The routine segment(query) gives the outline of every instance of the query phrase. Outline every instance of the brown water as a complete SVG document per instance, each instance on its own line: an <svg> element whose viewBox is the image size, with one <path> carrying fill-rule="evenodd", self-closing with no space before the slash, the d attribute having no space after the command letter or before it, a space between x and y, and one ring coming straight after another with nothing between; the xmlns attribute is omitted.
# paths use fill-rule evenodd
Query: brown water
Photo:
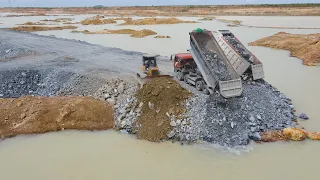
<svg viewBox="0 0 320 180"><path fill-rule="evenodd" d="M320 142L316 141L292 142L283 142L264 144L252 144L245 149L235 150L228 150L217 148L212 145L201 145L183 146L168 142L159 144L138 140L131 136L119 134L113 131L95 132L66 131L62 132L31 136L22 136L6 140L0 143L0 179L11 180L24 179L28 180L57 179L65 180L74 179L80 180L95 179L179 179L187 180L202 179L244 179L253 180L288 179L292 180L311 179L319 179L318 169ZM198 27L212 30L223 29L230 29L244 44L280 31L292 33L316 33L320 30L268 29L227 27L226 24L214 21L195 24L189 24L146 26L130 26L120 27L112 25L79 27L79 29L100 30L105 28L116 29L120 28L151 29L162 35L170 35L172 39L155 39L151 37L139 39L131 38L126 35L93 35L71 34L69 30L41 32L39 34L83 40L97 44L131 50L168 55L179 52L185 52L188 48L188 32ZM289 56L287 51L276 50L260 47L248 47L263 62L267 81L274 85L292 99L298 113L305 112L311 119L300 123L308 129L320 131L320 116L319 112L320 102L320 67L309 67L303 66L300 60ZM246 23L253 25L261 23L260 18L264 18L266 26L276 26L285 21L287 26L300 26L300 22L296 21L296 17L238 17ZM315 22L320 21L320 17L310 17L312 21L305 17L304 26L313 27L317 26ZM4 23L9 20L1 17L0 22Z"/></svg>

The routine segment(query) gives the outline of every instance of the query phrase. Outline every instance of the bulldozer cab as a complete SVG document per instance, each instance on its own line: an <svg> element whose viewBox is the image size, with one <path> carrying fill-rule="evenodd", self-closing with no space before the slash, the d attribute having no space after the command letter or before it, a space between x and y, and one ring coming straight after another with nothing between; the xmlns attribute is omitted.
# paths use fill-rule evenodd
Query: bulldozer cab
<svg viewBox="0 0 320 180"><path fill-rule="evenodd" d="M157 55L144 55L142 59L143 65L147 71L149 68L156 67L157 67L157 64L156 59Z"/></svg>

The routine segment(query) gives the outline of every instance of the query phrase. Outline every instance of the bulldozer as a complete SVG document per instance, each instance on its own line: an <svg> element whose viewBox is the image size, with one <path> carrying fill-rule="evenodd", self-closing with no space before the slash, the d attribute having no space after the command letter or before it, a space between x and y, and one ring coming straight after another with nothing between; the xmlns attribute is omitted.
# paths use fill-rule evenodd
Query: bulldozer
<svg viewBox="0 0 320 180"><path fill-rule="evenodd" d="M142 56L142 67L141 65L142 74L137 73L137 77L139 82L140 82L141 86L148 81L155 78L160 77L164 77L173 78L172 76L168 75L161 75L160 72L159 68L157 64L157 57L160 55L154 55L146 54Z"/></svg>

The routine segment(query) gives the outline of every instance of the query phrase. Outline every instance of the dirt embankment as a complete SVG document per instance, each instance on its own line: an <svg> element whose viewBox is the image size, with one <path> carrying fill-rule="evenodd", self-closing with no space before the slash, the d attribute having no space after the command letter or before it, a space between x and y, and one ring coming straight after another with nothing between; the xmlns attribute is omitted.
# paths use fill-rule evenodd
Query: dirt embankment
<svg viewBox="0 0 320 180"><path fill-rule="evenodd" d="M238 20L234 20L220 19L215 19L220 22L227 23L227 26L240 26L242 22L243 21Z"/></svg>
<svg viewBox="0 0 320 180"><path fill-rule="evenodd" d="M142 38L148 36L157 34L157 33L151 30L145 29L141 30L123 29L116 30L112 30L104 29L106 30L91 32L87 30L81 31L73 30L72 33L76 33L91 34L128 34L132 37L138 38Z"/></svg>
<svg viewBox="0 0 320 180"><path fill-rule="evenodd" d="M124 23L120 24L121 25L148 25L165 24L171 24L188 23L198 23L194 21L185 21L175 18L145 18L143 19L132 20L128 20Z"/></svg>
<svg viewBox="0 0 320 180"><path fill-rule="evenodd" d="M220 15L235 16L299 16L320 16L320 6L317 4L287 4L285 5L234 5L230 6L226 5L210 6L145 6L123 7L105 7L98 9L90 7L59 8L4 8L0 9L1 12L23 13L36 14L34 13L59 14L102 14L109 15L132 16L134 15L139 16L205 16L216 16Z"/></svg>
<svg viewBox="0 0 320 180"><path fill-rule="evenodd" d="M74 26L57 26L53 27L49 26L20 26L16 27L10 28L11 30L20 31L28 32L43 31L58 30L71 29L75 29L78 27Z"/></svg>
<svg viewBox="0 0 320 180"><path fill-rule="evenodd" d="M315 65L320 63L320 33L314 34L291 34L283 32L278 33L268 37L263 38L253 42L249 43L250 46L261 46L279 49L289 50L291 52L291 56L296 57L303 60L303 64L306 65L310 66Z"/></svg>
<svg viewBox="0 0 320 180"><path fill-rule="evenodd" d="M0 134L1 138L12 137L21 134L27 134L42 133L67 129L88 130L103 130L113 128L114 124L113 115L113 109L108 105L103 102L90 97L39 97L25 96L15 99L0 99Z"/></svg>
<svg viewBox="0 0 320 180"><path fill-rule="evenodd" d="M140 139L144 139L157 142L158 141L167 140L171 130L170 119L171 115L179 116L181 114L185 113L186 110L184 106L185 100L190 97L191 93L186 90L180 86L177 82L169 78L162 77L155 79L144 84L143 88L138 90L136 96L138 100L138 105L142 106L141 115L137 121L138 128L137 129L137 137Z"/></svg>

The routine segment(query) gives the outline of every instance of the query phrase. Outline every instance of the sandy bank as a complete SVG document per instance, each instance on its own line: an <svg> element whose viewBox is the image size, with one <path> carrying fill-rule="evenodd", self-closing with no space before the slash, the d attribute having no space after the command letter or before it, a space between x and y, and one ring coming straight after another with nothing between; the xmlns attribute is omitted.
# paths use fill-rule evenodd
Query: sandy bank
<svg viewBox="0 0 320 180"><path fill-rule="evenodd" d="M0 136L3 138L24 134L43 133L51 131L57 131L67 129L90 130L103 130L113 128L114 124L113 115L113 111L111 107L103 102L89 97L39 97L25 96L15 99L0 99Z"/></svg>
<svg viewBox="0 0 320 180"><path fill-rule="evenodd" d="M45 23L37 22L26 22L21 25L47 25Z"/></svg>
<svg viewBox="0 0 320 180"><path fill-rule="evenodd" d="M107 24L111 24L118 23L115 20L111 19L104 19L103 20L104 16L98 16L100 15L89 18L85 19L79 23L83 24L81 25L96 25Z"/></svg>
<svg viewBox="0 0 320 180"><path fill-rule="evenodd" d="M310 66L315 65L320 63L320 35L319 33L315 34L291 34L283 32L278 33L271 36L260 39L253 42L249 43L250 46L261 46L279 49L289 50L291 52L291 56L296 57L303 60L303 64L306 65Z"/></svg>
<svg viewBox="0 0 320 180"><path fill-rule="evenodd" d="M60 30L69 29L75 29L78 27L74 26L57 26L53 27L45 26L19 26L17 27L10 28L11 30L20 31L28 32L41 31Z"/></svg>
<svg viewBox="0 0 320 180"><path fill-rule="evenodd" d="M124 29L114 30L110 30L107 29L99 31L91 32L87 30L81 31L73 30L72 33L76 33L91 34L129 34L131 37L140 38L148 36L157 34L157 33L151 30L146 29L140 30Z"/></svg>
<svg viewBox="0 0 320 180"><path fill-rule="evenodd" d="M188 23L198 23L194 21L186 21L180 20L176 18L145 18L143 19L132 20L128 20L124 23L120 24L121 25L148 25L165 24L171 24Z"/></svg>

